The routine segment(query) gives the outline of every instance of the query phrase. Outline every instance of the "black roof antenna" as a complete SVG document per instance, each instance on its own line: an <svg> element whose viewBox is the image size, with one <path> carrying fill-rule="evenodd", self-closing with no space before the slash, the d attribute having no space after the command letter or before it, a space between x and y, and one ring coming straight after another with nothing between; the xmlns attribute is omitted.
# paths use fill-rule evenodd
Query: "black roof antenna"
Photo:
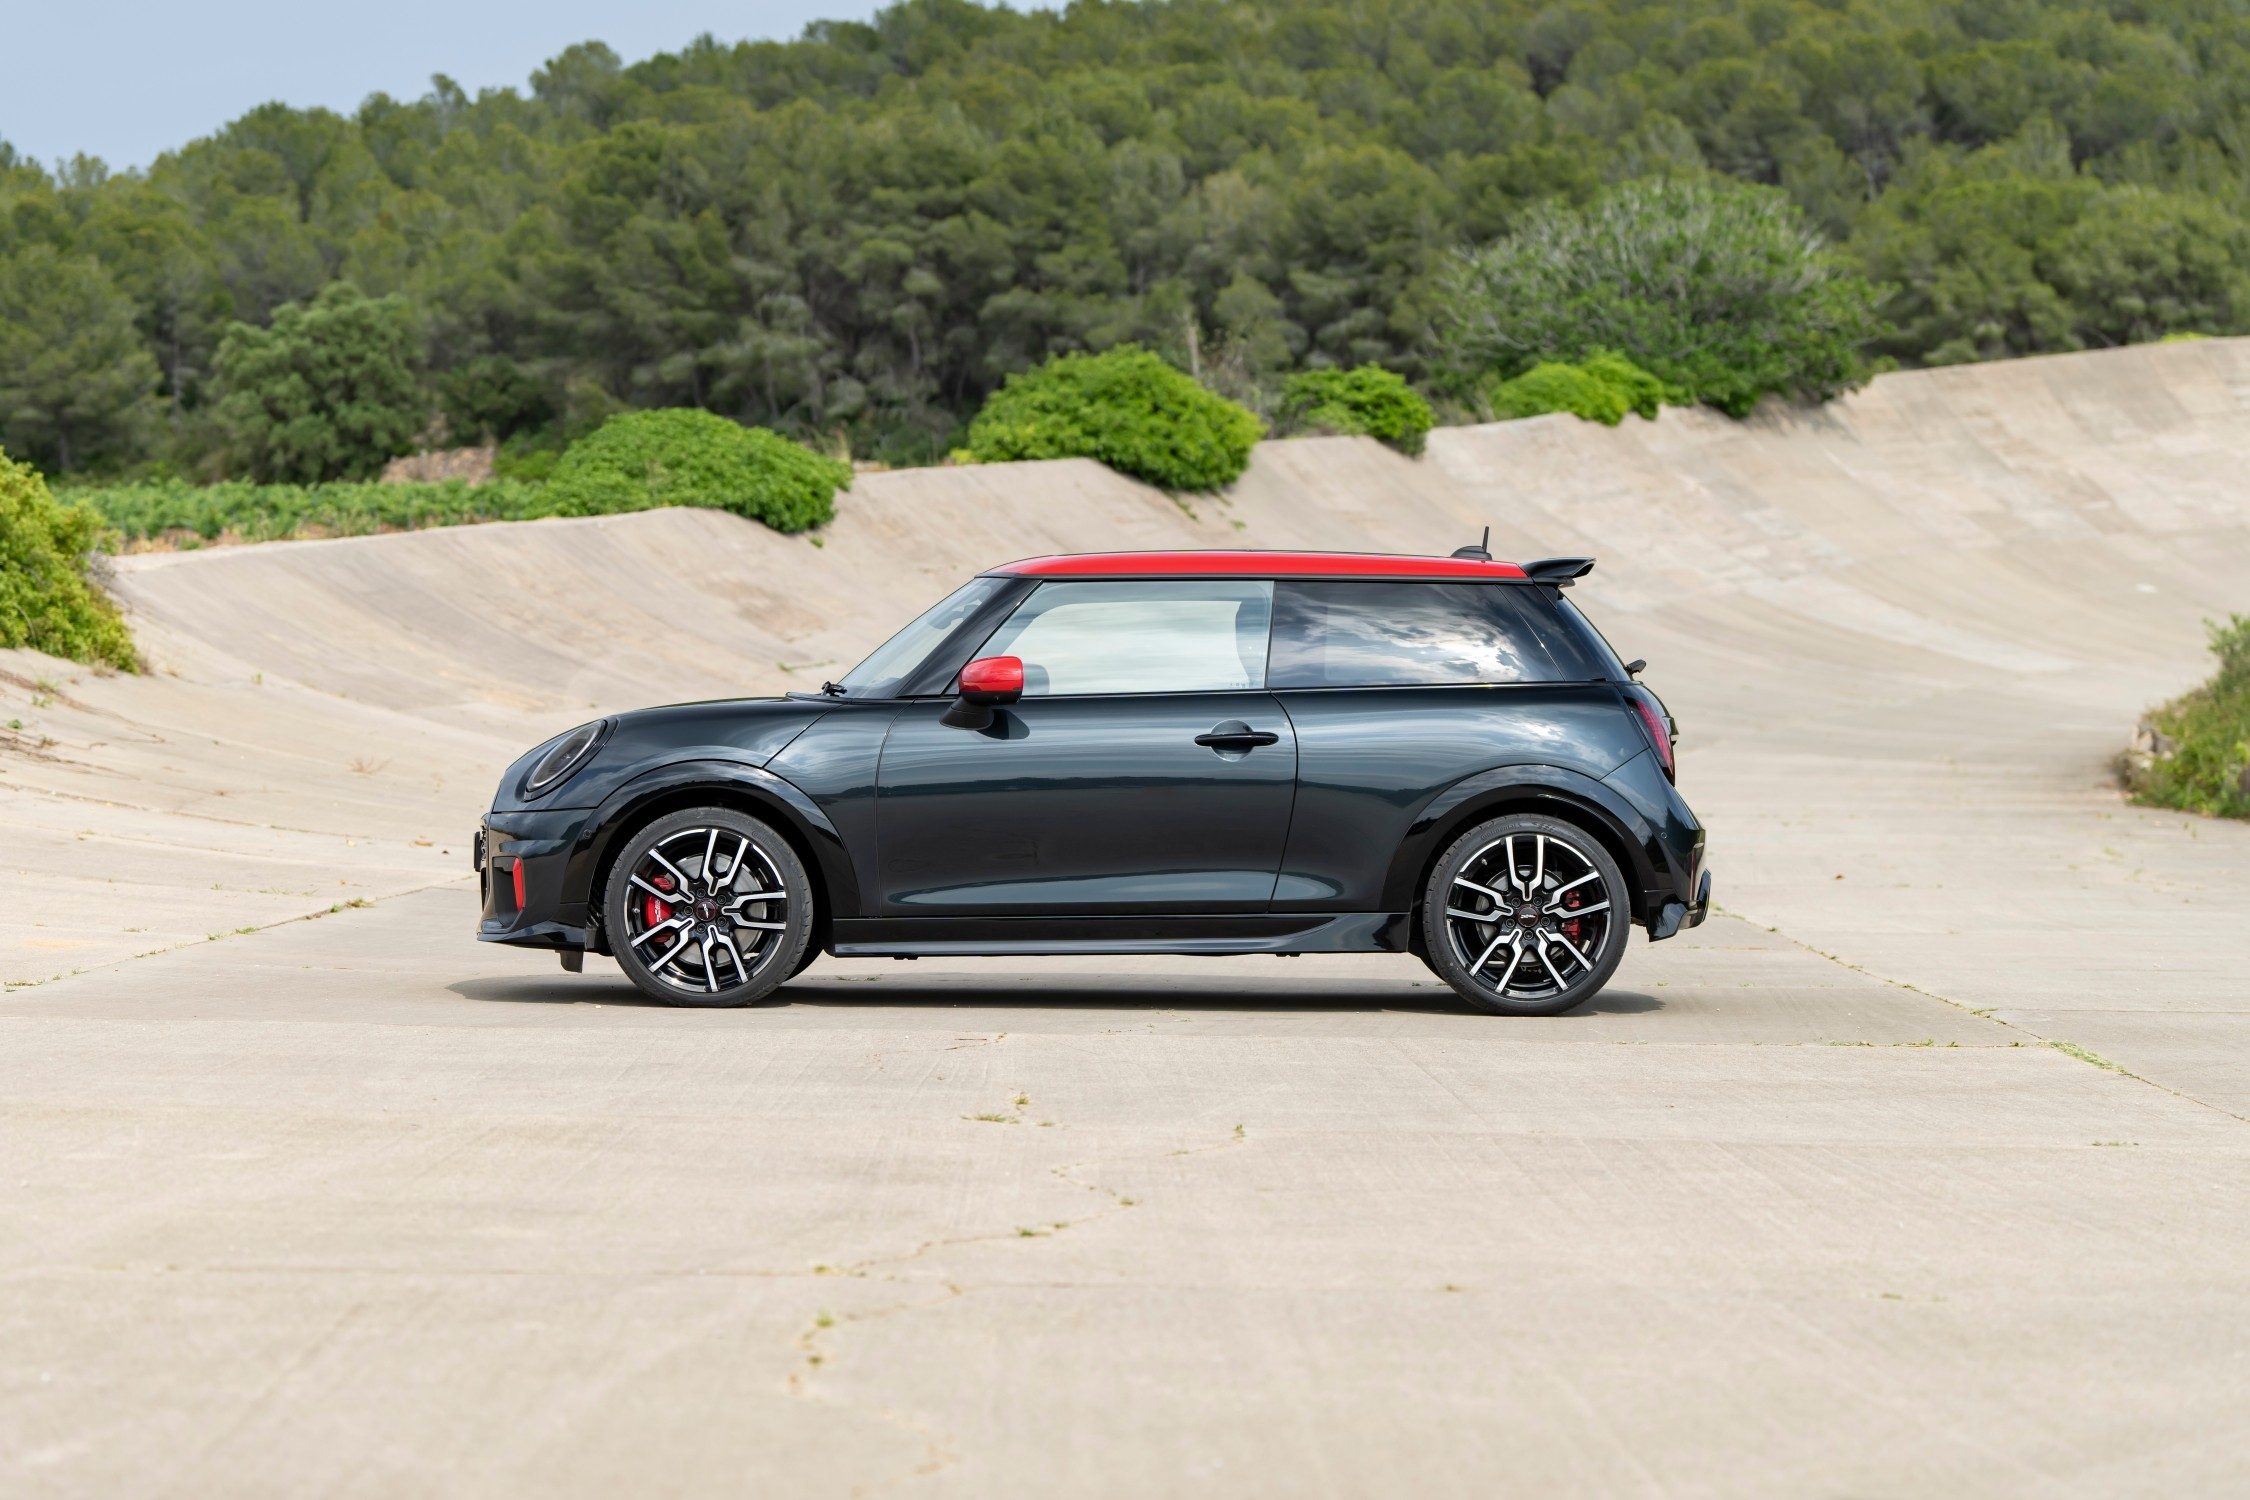
<svg viewBox="0 0 2250 1500"><path fill-rule="evenodd" d="M1489 548L1490 526L1485 526L1480 542L1455 549L1450 555L1454 558L1469 559L1490 562L1492 558Z"/></svg>

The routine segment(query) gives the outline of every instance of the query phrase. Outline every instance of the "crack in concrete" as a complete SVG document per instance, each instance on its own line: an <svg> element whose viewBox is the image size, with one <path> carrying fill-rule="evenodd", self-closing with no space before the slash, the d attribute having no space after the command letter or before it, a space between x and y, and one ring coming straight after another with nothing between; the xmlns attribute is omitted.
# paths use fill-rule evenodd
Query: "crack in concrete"
<svg viewBox="0 0 2250 1500"><path fill-rule="evenodd" d="M2250 1117L2110 1062L2065 1039L2053 1037L2024 1024L2001 1017L1995 1012L2009 1007L1972 1007L1951 997L1881 973L1816 946L1783 930L1777 925L1761 922L1742 913L1713 904L1713 911L1754 925L1810 954L1867 979L1927 998L2031 1039L2046 1048L2116 1074L2241 1123L2250 1124Z"/></svg>
<svg viewBox="0 0 2250 1500"><path fill-rule="evenodd" d="M458 876L415 887L329 904L319 909L207 935L200 939L190 939L93 965L28 980L8 980L0 990L9 995L57 982L116 968L161 955L196 948L237 937L249 936L302 922L315 921L356 909L370 909L384 902L464 883L469 877Z"/></svg>
<svg viewBox="0 0 2250 1500"><path fill-rule="evenodd" d="M903 1254L871 1257L839 1266L816 1266L816 1273L910 1284L896 1269L916 1261L934 1251L961 1246L1046 1238L1132 1210L1140 1200L1104 1183L1084 1180L1076 1174L1095 1164L1093 1159L1050 1166L1050 1176L1110 1201L1087 1214L1050 1222L1046 1228L1033 1230L1019 1225L1008 1230L928 1239ZM805 1368L791 1372L785 1385L790 1395L803 1399L836 1400L815 1387L813 1376L829 1363L830 1355L823 1341L834 1330L942 1307L967 1295L970 1288L949 1278L937 1282L939 1293L838 1315L820 1311L794 1342ZM870 1414L901 1429L923 1444L923 1456L906 1471L879 1482L872 1490L856 1486L854 1494L882 1492L935 1473L961 1459L957 1444L941 1426L882 1406ZM1246 1139L1245 1125L1237 1124L1229 1137L1199 1146L1171 1150L1165 1154L1174 1157L1201 1154L1242 1144Z"/></svg>

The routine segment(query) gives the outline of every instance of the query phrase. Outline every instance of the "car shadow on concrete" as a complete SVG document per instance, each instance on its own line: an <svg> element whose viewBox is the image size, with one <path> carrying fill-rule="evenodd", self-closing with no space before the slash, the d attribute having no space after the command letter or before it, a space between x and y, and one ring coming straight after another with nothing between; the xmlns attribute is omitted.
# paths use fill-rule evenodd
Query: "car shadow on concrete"
<svg viewBox="0 0 2250 1500"><path fill-rule="evenodd" d="M1175 980L1072 974L1042 980L1021 975L949 975L936 979L847 977L823 978L816 973L785 984L770 1000L744 1009L751 1012L786 1008L847 1010L886 1007L1148 1011L1231 1011L1267 1014L1318 1014L1391 1011L1431 1014L1470 1014L1468 1007L1439 985L1381 985L1347 980L1235 979L1223 982L1181 983ZM673 1008L643 995L629 983L613 977L557 976L478 977L448 985L450 992L470 1000L527 1004L624 1006L661 1010ZM1611 988L1560 1018L1640 1014L1664 1009L1665 1001L1646 993Z"/></svg>

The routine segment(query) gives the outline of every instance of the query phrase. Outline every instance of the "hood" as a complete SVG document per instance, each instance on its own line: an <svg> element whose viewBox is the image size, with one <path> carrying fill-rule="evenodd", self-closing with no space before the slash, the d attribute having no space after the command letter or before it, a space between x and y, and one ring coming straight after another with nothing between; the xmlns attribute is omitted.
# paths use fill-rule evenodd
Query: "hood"
<svg viewBox="0 0 2250 1500"><path fill-rule="evenodd" d="M831 703L807 698L762 698L713 701L656 707L607 716L605 734L586 763L559 786L534 799L523 796L523 782L559 734L531 748L503 771L492 805L494 811L596 807L613 790L652 769L687 760L716 760L761 767L809 726L831 710Z"/></svg>

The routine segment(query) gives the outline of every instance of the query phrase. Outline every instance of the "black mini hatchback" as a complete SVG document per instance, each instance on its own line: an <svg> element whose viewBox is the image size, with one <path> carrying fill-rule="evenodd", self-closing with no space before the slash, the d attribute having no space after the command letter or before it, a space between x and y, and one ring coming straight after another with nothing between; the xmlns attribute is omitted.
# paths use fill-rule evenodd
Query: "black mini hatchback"
<svg viewBox="0 0 2250 1500"><path fill-rule="evenodd" d="M1414 952L1478 1010L1552 1015L1593 996L1618 968L1633 923L1660 939L1703 920L1710 898L1702 829L1673 786L1673 722L1562 592L1592 561L1496 562L1472 547L1447 558L1245 551L1057 556L1012 563L971 579L821 693L654 708L597 720L535 748L507 770L475 844L485 940L556 950L573 970L587 950L612 955L643 992L673 1004L738 1005L765 998L824 951L839 956Z"/></svg>

